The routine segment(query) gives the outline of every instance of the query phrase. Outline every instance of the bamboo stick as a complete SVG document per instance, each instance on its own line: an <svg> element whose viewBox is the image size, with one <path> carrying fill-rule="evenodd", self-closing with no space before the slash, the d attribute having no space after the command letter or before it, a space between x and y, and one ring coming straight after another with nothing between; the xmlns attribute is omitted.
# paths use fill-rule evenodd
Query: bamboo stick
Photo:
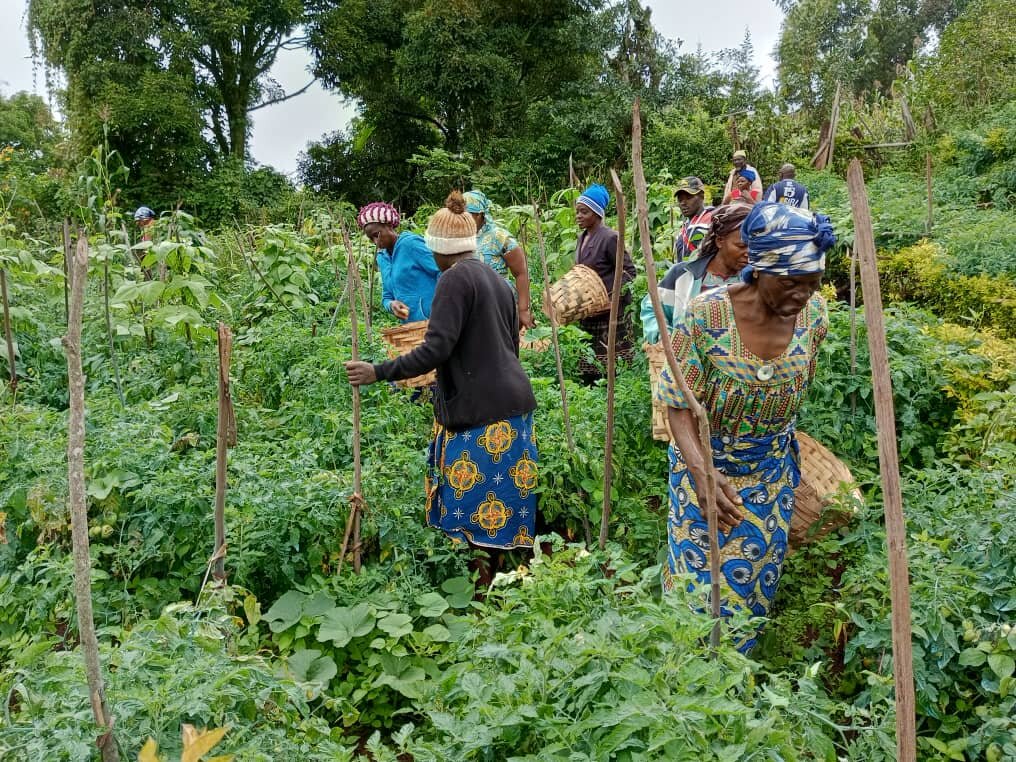
<svg viewBox="0 0 1016 762"><path fill-rule="evenodd" d="M68 366L69 404L68 435L68 481L74 567L74 588L81 648L85 663L90 701L94 719L106 731L96 740L104 762L119 762L119 753L113 733L114 720L107 703L99 656L92 605L91 588L91 571L84 466L85 430L84 378L81 361L81 338L83 305L88 266L88 243L85 234L80 234L71 267L72 277L67 334L62 339Z"/></svg>
<svg viewBox="0 0 1016 762"><path fill-rule="evenodd" d="M218 388L218 411L216 441L216 487L214 513L215 547L214 552L215 561L214 578L221 581L225 580L224 561L226 550L225 523L224 513L227 484L227 475L228 447L236 444L236 425L231 401L229 377L230 368L232 337L229 327L220 321L217 328L219 369Z"/></svg>
<svg viewBox="0 0 1016 762"><path fill-rule="evenodd" d="M903 511L891 379L872 224L861 163L855 158L849 165L847 179L855 228L855 244L858 253L874 391L876 420L889 561L890 588L892 611L892 641L896 712L897 758L898 762L914 762L916 758L916 731L910 600L905 517Z"/></svg>
<svg viewBox="0 0 1016 762"><path fill-rule="evenodd" d="M604 469L603 494L599 545L600 551L605 548L608 533L611 510L611 494L613 470L614 417L616 362L616 335L621 292L623 288L623 264L625 252L625 224L626 202L620 180L616 172L612 168L611 177L615 192L618 218L617 225L617 241L614 278L612 283L607 353L607 400Z"/></svg>
<svg viewBox="0 0 1016 762"><path fill-rule="evenodd" d="M347 522L346 534L339 562L339 570L341 570L342 558L345 554L351 526L352 532L353 565L354 573L359 574L361 570L361 516L364 505L362 494L361 431L361 401L359 385L352 387L353 401L353 460L354 472L353 493L350 499L350 516ZM358 279L355 273L355 255L347 229L343 224L341 228L344 245L347 251L347 279L352 342L351 343L352 361L359 361L359 349L358 320L356 308L356 295L353 290L358 290Z"/></svg>
<svg viewBox="0 0 1016 762"><path fill-rule="evenodd" d="M575 453L575 447L571 422L560 347L559 328L553 303L549 298L549 290L548 295L545 299L546 310L551 324L552 340L555 356L557 374L560 392L567 445L570 453ZM549 289L550 278L545 251L545 240L543 235L539 209L536 202L532 202L539 255L545 290Z"/></svg>
<svg viewBox="0 0 1016 762"><path fill-rule="evenodd" d="M13 334L11 323L6 273L6 269L0 268L0 296L2 294L3 324L7 353L9 376L9 384L12 395L16 394L18 384L15 357Z"/></svg>
<svg viewBox="0 0 1016 762"><path fill-rule="evenodd" d="M668 332L668 326L658 292L656 271L649 234L647 188L642 161L642 137L639 98L633 105L632 133L633 169L640 243L645 262L648 290L660 330L660 339L671 375L681 390L684 399L697 422L699 441L706 467L706 485L697 485L699 497L706 509L710 554L709 558L711 583L710 596L711 613L716 621L711 632L710 642L714 649L718 647L720 634L720 569L715 471L713 465L710 428L707 414L692 392L676 360Z"/></svg>

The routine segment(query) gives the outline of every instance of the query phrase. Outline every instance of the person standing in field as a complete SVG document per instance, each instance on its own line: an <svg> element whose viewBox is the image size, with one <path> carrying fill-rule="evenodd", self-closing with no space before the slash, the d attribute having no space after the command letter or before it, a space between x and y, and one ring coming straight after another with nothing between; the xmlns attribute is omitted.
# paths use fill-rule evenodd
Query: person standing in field
<svg viewBox="0 0 1016 762"><path fill-rule="evenodd" d="M683 178L679 183L675 193L684 221L674 244L675 263L693 259L707 234L714 207L706 204L704 183L700 178L693 176Z"/></svg>
<svg viewBox="0 0 1016 762"><path fill-rule="evenodd" d="M409 353L383 363L349 362L344 365L351 385L366 385L380 380L395 381L437 371L434 436L430 447L426 482L427 524L479 552L471 564L483 586L490 584L502 550L533 547L537 507L538 455L534 425L535 397L529 380L519 361L519 317L515 296L505 279L476 257L476 226L461 194L456 190L430 220L425 239L442 274L434 292L433 307L424 343Z"/></svg>
<svg viewBox="0 0 1016 762"><path fill-rule="evenodd" d="M432 254L421 236L409 231L397 232L401 216L394 206L384 202L373 202L361 208L357 216L357 222L364 234L378 249L376 259L382 282L382 307L404 323L426 320L430 317L432 301L440 272Z"/></svg>
<svg viewBox="0 0 1016 762"><path fill-rule="evenodd" d="M709 417L712 440L708 452L702 452L695 419L681 391L665 367L656 397L666 405L671 433L667 562L663 572L663 588L670 591L690 574L689 590L709 591L711 582L706 511L697 491L711 469L716 482L721 578L721 613L727 618L737 609L762 618L769 613L781 575L800 472L795 428L797 415L815 375L819 348L828 330L826 306L818 291L824 269L826 252L836 239L827 217L779 204L762 203L752 207L740 231L748 247L749 266L743 271L743 283L717 288L692 300L672 339L672 346L687 383ZM754 646L758 633L751 633L737 644L744 653Z"/></svg>
<svg viewBox="0 0 1016 762"><path fill-rule="evenodd" d="M576 222L581 231L577 244L576 264L588 266L599 275L609 295L613 295L616 264L618 234L603 222L611 198L603 185L591 184L578 198L575 206ZM610 325L610 309L580 320L578 325L591 336L595 361L584 357L578 363L583 383L590 385L602 377L608 353L608 337ZM617 285L622 290L616 324L615 350L618 358L631 360L633 356L632 320L629 311L632 300L630 291L626 286L637 274L628 251L624 252L622 283Z"/></svg>
<svg viewBox="0 0 1016 762"><path fill-rule="evenodd" d="M737 177L743 177L749 181L749 188L741 194L750 198L754 190L756 200L760 199L763 191L763 185L757 169L747 163L746 151L738 150L732 154L732 161L733 167L728 176L725 187L722 204L729 204L733 197L733 192L737 187ZM742 173L745 169L749 170L748 174Z"/></svg>
<svg viewBox="0 0 1016 762"><path fill-rule="evenodd" d="M527 266L526 253L507 229L495 222L490 212L491 202L481 191L472 190L464 194L466 209L472 216L477 227L477 255L503 277L507 278L510 273L515 283L515 291L517 295L520 323L523 328L533 328L536 324L531 309L531 299L530 280Z"/></svg>
<svg viewBox="0 0 1016 762"><path fill-rule="evenodd" d="M766 202L780 203L807 210L809 209L809 200L807 188L796 181L796 169L793 164L784 163L779 170L779 180L768 188L763 196Z"/></svg>
<svg viewBox="0 0 1016 762"><path fill-rule="evenodd" d="M730 195L730 204L741 204L751 206L758 202L761 197L761 191L755 188L755 184L758 179L758 174L751 168L745 167L737 170L734 182L734 186Z"/></svg>
<svg viewBox="0 0 1016 762"><path fill-rule="evenodd" d="M687 304L698 294L723 285L731 285L739 282L741 270L748 264L747 247L740 234L741 225L752 208L743 203L717 207L712 213L709 228L696 259L678 263L671 267L657 287L668 326L668 335L672 334L678 321L683 320ZM644 340L651 345L660 341L660 332L649 294L642 300L640 313Z"/></svg>

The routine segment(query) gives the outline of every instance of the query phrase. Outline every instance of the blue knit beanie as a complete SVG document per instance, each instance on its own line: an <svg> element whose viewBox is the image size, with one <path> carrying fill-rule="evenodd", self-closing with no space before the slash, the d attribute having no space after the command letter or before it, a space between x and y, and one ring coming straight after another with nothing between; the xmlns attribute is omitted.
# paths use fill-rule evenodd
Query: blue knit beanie
<svg viewBox="0 0 1016 762"><path fill-rule="evenodd" d="M591 184L579 197L576 203L585 205L602 219L606 216L605 212L609 204L610 198L608 191L603 185L597 184Z"/></svg>

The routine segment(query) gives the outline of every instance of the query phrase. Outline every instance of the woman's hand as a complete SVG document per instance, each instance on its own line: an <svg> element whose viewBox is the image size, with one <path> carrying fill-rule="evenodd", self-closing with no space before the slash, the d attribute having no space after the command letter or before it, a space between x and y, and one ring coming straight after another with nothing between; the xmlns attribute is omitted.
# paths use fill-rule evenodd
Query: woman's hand
<svg viewBox="0 0 1016 762"><path fill-rule="evenodd" d="M390 303L390 310L399 320L405 320L409 315L409 307L404 303L397 300L392 300Z"/></svg>
<svg viewBox="0 0 1016 762"><path fill-rule="evenodd" d="M536 326L536 322L534 317L530 308L519 308L519 315L520 325L526 329L535 328Z"/></svg>
<svg viewBox="0 0 1016 762"><path fill-rule="evenodd" d="M714 469L714 477L716 485L716 496L718 519L718 527L722 532L727 532L740 524L743 518L743 501L737 491L721 473Z"/></svg>
<svg viewBox="0 0 1016 762"><path fill-rule="evenodd" d="M344 366L350 383L355 386L368 385L376 382L377 378L372 364L365 362L351 361L346 362Z"/></svg>

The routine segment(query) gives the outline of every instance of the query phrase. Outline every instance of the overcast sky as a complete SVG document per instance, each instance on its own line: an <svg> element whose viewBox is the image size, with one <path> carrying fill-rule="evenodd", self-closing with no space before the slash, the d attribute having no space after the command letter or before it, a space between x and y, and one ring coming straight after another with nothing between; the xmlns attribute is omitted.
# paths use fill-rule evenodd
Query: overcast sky
<svg viewBox="0 0 1016 762"><path fill-rule="evenodd" d="M709 0L703 3L684 0L649 0L656 28L669 39L682 41L682 52L694 52L699 43L706 52L739 46L746 28L750 29L763 84L771 87L775 69L771 54L778 38L782 14L771 0ZM288 173L295 171L297 155L309 141L317 140L325 133L345 126L356 107L314 85L305 93L290 101L260 110L253 114L252 154L257 161ZM44 79L41 70L34 76L24 24L25 0L0 0L1 16L9 22L0 26L0 92L8 95L19 90L29 90L45 95ZM289 91L298 89L309 81L307 51L282 51L272 71L273 77Z"/></svg>

